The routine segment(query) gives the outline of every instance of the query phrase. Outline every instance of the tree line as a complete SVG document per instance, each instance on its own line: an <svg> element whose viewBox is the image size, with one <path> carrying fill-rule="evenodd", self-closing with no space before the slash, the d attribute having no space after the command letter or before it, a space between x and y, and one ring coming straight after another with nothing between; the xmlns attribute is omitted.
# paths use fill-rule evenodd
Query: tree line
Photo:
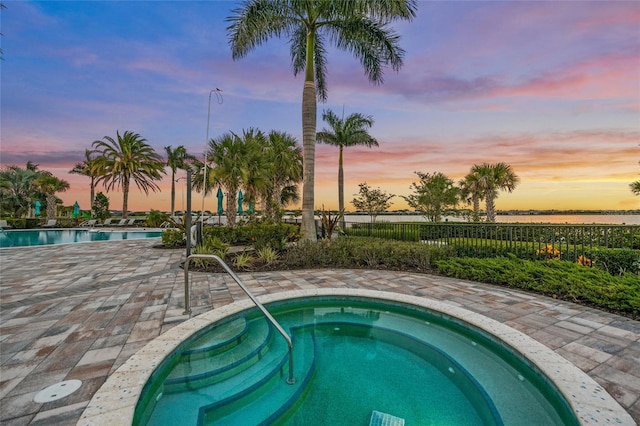
<svg viewBox="0 0 640 426"><path fill-rule="evenodd" d="M116 132L116 138L106 136L92 143L92 149L85 150L84 160L73 167L69 172L89 177L90 203L93 209L98 199L103 206L102 194L95 195L96 188L101 184L107 193L115 189L121 190L123 195L122 217L127 218L129 193L133 185L146 194L160 190L158 183L166 173L165 167L171 171L171 214L175 214L175 194L176 172L180 170L190 170L193 174L192 188L209 194L218 187L223 189L227 199L226 212L230 225L235 225L237 194L240 189L245 191L244 203L262 202L263 213L268 219L277 220L284 212L284 205L298 200L297 186L302 176L302 154L295 138L284 132L272 131L267 134L255 129L249 129L240 134L229 132L209 141L203 160L189 154L184 146L165 147L166 159L157 153L139 134L130 131ZM38 165L29 162L24 169L18 166L9 166L0 171L0 189L2 214L14 217L30 216L35 201L44 199L48 218L55 218L57 206L61 201L54 194L68 190L70 184L47 171L39 170Z"/></svg>
<svg viewBox="0 0 640 426"><path fill-rule="evenodd" d="M410 207L422 212L426 219L433 222L441 221L446 210L454 208L460 204L471 204L473 209L470 220L475 222L480 221L480 202L485 201L486 222L495 222L495 201L500 190L505 190L511 193L519 183L519 178L508 164L499 162L494 164L484 163L473 166L468 174L456 184L453 179L441 172L425 173L419 171L415 172L420 181L411 183L412 194L402 197ZM390 201L395 195L387 193L379 188L375 189L364 183L359 184L359 192L351 202L357 209L367 212L374 222L378 214L387 210L390 206Z"/></svg>

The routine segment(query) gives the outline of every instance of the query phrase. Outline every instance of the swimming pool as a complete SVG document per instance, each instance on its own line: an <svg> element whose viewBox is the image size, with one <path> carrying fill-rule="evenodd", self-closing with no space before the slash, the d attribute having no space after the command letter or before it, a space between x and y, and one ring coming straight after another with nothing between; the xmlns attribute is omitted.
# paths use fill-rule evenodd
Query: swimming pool
<svg viewBox="0 0 640 426"><path fill-rule="evenodd" d="M530 424L528 402L539 399L553 412L545 414L556 420L543 424L579 424L595 423L633 424L628 414L594 381L573 365L536 341L509 327L481 315L441 302L393 293L355 289L308 289L260 296L261 303L285 310L278 315L298 317L304 325L322 323L314 338L294 332L296 386L287 385L279 373L274 376L276 387L290 394L278 397L295 402L267 406L266 410L276 414L281 424L314 424L309 418L295 417L307 412L296 410L314 400L314 393L324 405L323 419L350 393L366 402L374 398L349 383L350 373L359 373L362 363L379 361L378 355L397 350L410 357L397 362L384 362L368 370L375 379L363 388L382 389L386 400L367 407L369 417L374 411L412 418L395 405L385 405L387 399L401 402L414 396L397 390L396 383L414 385L415 393L437 398L443 385L437 385L435 391L428 389L430 380L419 380L427 362L435 373L449 380L448 387L461 393L472 407L468 419L454 424L476 424L479 417L486 424L513 424L514 416L520 416L519 424ZM217 308L174 327L144 347L116 371L93 397L78 424L105 424L111 421L129 424L142 424L153 415L143 408L134 416L134 406L149 407L175 397L181 387L197 387L194 399L200 399L212 377L193 364L194 376L185 382L183 373L190 368L183 365L182 372L172 373L168 366L179 365L177 354L202 359L202 352L217 351L215 340L206 341L203 329L233 324L227 332L217 335L230 337L243 328L242 319L253 307L250 301L244 300ZM359 340L360 356L347 359L346 380L336 388L336 379L322 379L339 392L331 398L321 392L311 391L307 384L316 379L319 369L343 364L335 362L338 345L329 341L334 338L345 339L354 333ZM453 345L467 348L454 357L439 347L441 337L409 336L397 330L397 307L419 313L409 315L411 324L423 323L428 330L445 322L463 329L462 337L455 339ZM198 419L204 423L209 412L216 416L233 416L234 406L246 393L236 396L205 396L206 403L198 409ZM313 316L294 312L290 304L307 298L338 300L350 300L344 310L318 305ZM497 344L499 356L507 360L497 375L511 375L510 383L486 381L482 376L493 373L493 367L482 373L482 364ZM324 361L317 357L314 369L308 369L317 351L309 348L326 344L333 349ZM380 301L385 304L379 314L370 314L371 306L358 307L353 304L361 300L368 304ZM512 388L522 384L537 396L515 397ZM400 374L396 367L408 363L418 362L419 367ZM258 351L266 362L255 363L270 370L267 352ZM469 356L471 347L481 347L481 356ZM172 407L173 413L183 414L188 406ZM438 405L451 413L453 404L442 402ZM374 376L379 372L391 376L388 380ZM259 410L253 407L242 414L252 415ZM360 409L357 424L362 424L364 413ZM344 320L345 313L348 318L360 318L357 322ZM504 406L514 401L516 405L509 409ZM165 393L165 379L171 388ZM280 394L271 388L266 394ZM300 344L300 339L307 340L310 344ZM186 344L185 336L194 337ZM272 345L281 345L275 338ZM336 416L344 411L335 409ZM417 345L415 338L423 341Z"/></svg>
<svg viewBox="0 0 640 426"><path fill-rule="evenodd" d="M34 246L76 243L80 242L101 241L153 238L161 237L162 231L154 231L138 230L134 231L128 230L124 231L87 229L50 229L48 230L4 230L0 231L0 248Z"/></svg>

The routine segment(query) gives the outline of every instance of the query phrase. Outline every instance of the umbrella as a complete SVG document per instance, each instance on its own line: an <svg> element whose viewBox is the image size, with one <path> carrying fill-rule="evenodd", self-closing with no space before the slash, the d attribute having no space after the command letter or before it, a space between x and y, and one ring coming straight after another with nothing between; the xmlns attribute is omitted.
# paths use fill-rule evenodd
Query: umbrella
<svg viewBox="0 0 640 426"><path fill-rule="evenodd" d="M249 215L253 214L254 210L254 204L252 200L249 204L248 211L247 211Z"/></svg>
<svg viewBox="0 0 640 426"><path fill-rule="evenodd" d="M78 217L80 213L80 208L78 202L76 201L73 207L73 212L72 216L74 217Z"/></svg>
<svg viewBox="0 0 640 426"><path fill-rule="evenodd" d="M35 216L39 216L41 213L41 202L37 200L35 202L35 213L34 211Z"/></svg>
<svg viewBox="0 0 640 426"><path fill-rule="evenodd" d="M242 206L243 202L243 196L242 191L239 191L238 198L238 214L241 215L243 214L243 210Z"/></svg>
<svg viewBox="0 0 640 426"><path fill-rule="evenodd" d="M221 188L219 188L216 196L218 200L217 209L217 211L218 215L222 215L224 211L223 208L223 198L224 196L222 191Z"/></svg>

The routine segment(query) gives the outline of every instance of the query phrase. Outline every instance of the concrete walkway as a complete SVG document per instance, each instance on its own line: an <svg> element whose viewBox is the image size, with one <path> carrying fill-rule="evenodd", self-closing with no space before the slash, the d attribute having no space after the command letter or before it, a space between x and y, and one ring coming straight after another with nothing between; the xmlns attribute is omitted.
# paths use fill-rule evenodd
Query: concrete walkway
<svg viewBox="0 0 640 426"><path fill-rule="evenodd" d="M182 314L184 303L184 276L179 264L185 255L183 250L153 249L156 240L135 240L5 249L0 250L0 421L1 425L75 424L94 394L111 374L133 354L157 336L186 319ZM239 275L256 295L290 290L316 288L357 288L389 291L442 301L480 313L510 326L536 339L579 367L600 384L640 423L640 322L585 307L504 288L460 280L411 273L361 270L304 270ZM194 273L192 303L195 315L246 297L227 275ZM82 380L82 386L69 396L50 402L38 403L33 400L39 391L58 382L73 379Z"/></svg>

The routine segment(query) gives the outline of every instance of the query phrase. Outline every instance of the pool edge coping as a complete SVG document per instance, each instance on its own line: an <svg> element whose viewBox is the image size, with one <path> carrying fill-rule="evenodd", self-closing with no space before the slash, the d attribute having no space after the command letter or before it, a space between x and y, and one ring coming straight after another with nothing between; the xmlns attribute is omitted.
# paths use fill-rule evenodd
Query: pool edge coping
<svg viewBox="0 0 640 426"><path fill-rule="evenodd" d="M564 397L581 424L601 423L608 424L635 424L629 413L597 382L573 364L540 342L509 326L475 312L437 300L386 291L334 288L286 291L258 296L259 301L264 304L299 298L328 296L339 297L360 297L418 306L469 324L489 334L508 345L533 364L550 379ZM214 309L187 320L155 338L132 356L114 372L96 392L79 419L77 425L100 425L113 423L132 424L137 402L144 386L151 375L164 359L188 337L211 324L255 306L250 299L245 299Z"/></svg>

